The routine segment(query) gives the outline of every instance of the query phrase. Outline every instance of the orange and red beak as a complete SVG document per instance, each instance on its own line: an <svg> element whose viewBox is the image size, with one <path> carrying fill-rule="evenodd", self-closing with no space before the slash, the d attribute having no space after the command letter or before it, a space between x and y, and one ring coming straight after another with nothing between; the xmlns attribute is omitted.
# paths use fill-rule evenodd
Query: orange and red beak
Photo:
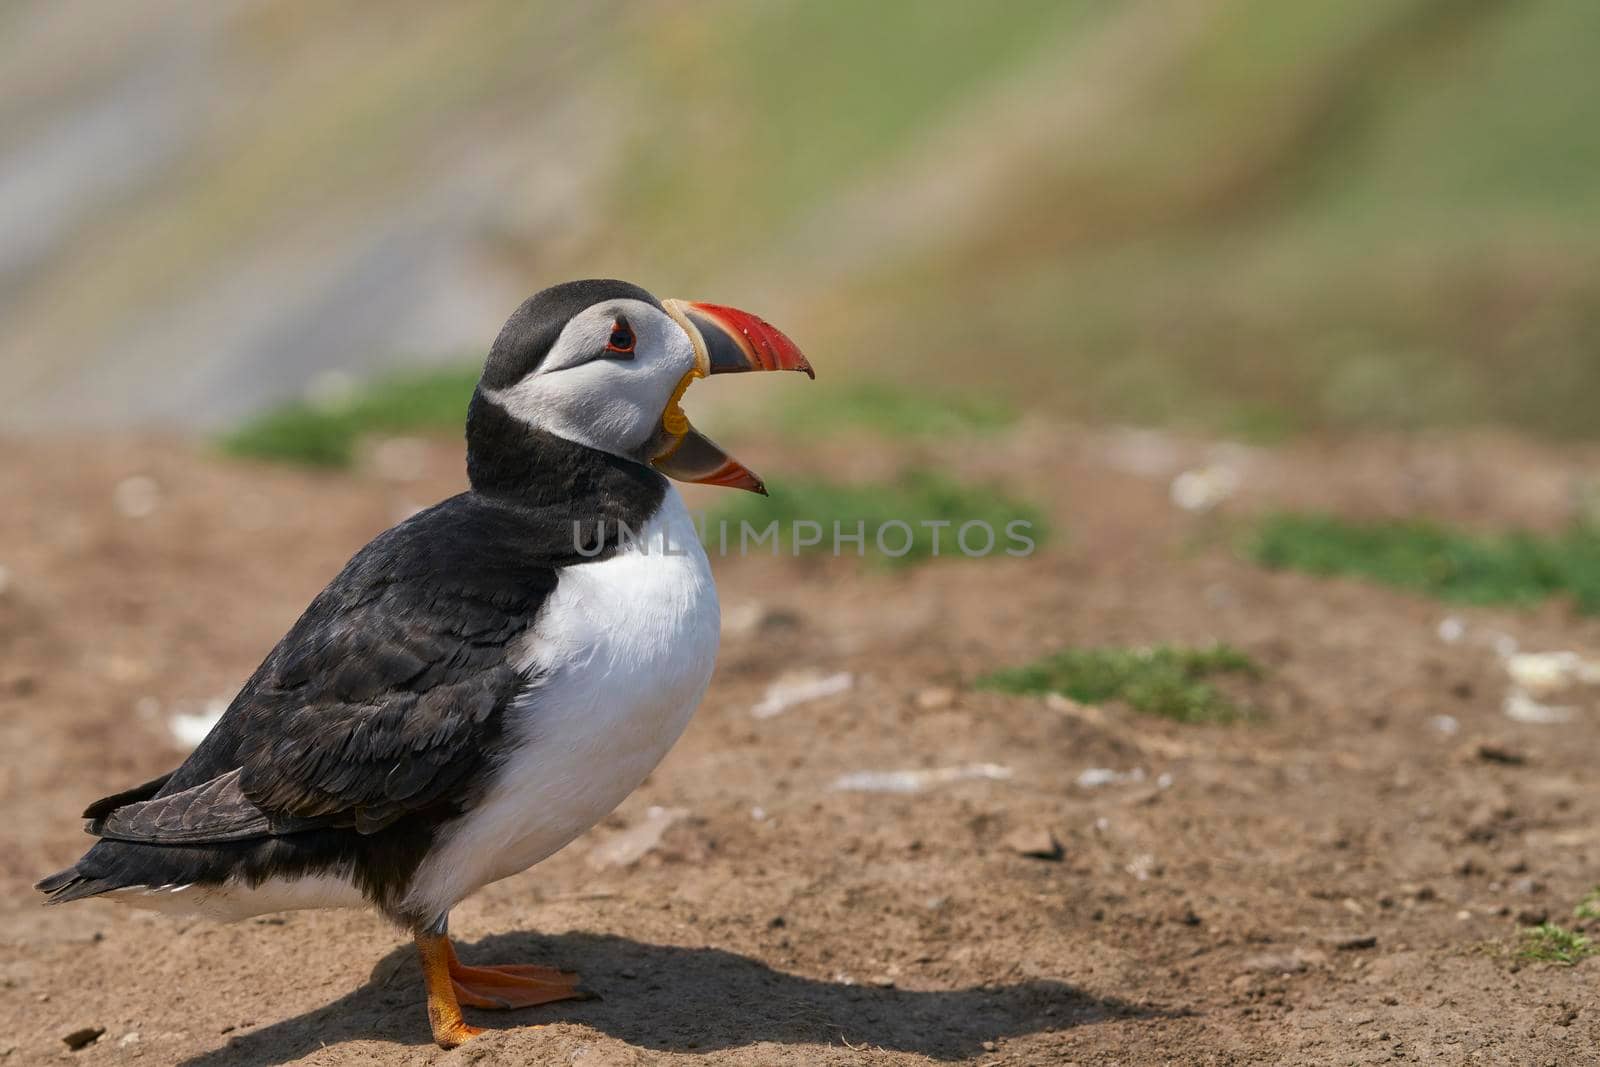
<svg viewBox="0 0 1600 1067"><path fill-rule="evenodd" d="M813 368L791 339L758 316L726 306L667 299L662 305L687 333L695 347L697 368L684 377L664 412L651 465L677 480L745 489L765 495L766 491L760 478L691 426L678 403L692 380L711 374L779 370L801 371L814 378Z"/></svg>

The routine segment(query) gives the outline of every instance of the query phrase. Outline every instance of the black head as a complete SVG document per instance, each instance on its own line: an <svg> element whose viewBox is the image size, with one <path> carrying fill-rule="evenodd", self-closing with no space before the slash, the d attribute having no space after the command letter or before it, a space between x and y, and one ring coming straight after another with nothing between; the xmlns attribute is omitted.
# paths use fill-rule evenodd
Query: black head
<svg viewBox="0 0 1600 1067"><path fill-rule="evenodd" d="M469 473L475 487L526 485L539 478L540 442L557 441L627 463L650 466L674 478L763 491L759 479L690 426L678 402L691 382L702 375L754 370L811 370L791 340L756 316L721 305L660 300L638 286L615 280L582 280L549 287L525 301L508 320L492 346L470 408L467 428Z"/></svg>
<svg viewBox="0 0 1600 1067"><path fill-rule="evenodd" d="M636 300L660 309L660 301L646 290L627 282L613 279L585 279L563 283L544 289L525 300L508 319L491 347L480 383L482 389L498 390L511 386L539 367L570 320L587 309L610 300Z"/></svg>

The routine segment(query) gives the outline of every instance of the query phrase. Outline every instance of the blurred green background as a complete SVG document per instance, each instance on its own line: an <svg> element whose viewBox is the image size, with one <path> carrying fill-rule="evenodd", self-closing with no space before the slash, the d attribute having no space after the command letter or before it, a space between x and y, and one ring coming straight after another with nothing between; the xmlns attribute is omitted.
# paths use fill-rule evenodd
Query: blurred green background
<svg viewBox="0 0 1600 1067"><path fill-rule="evenodd" d="M619 275L663 294L757 309L799 339L839 398L904 387L1064 417L1188 426L1258 440L1329 429L1508 423L1542 436L1595 435L1600 369L1600 4L1590 0L1093 0L883 3L431 3L151 2L115 5L14 0L0 9L0 419L8 430L154 424L212 434L286 402L350 405L452 413L500 322L533 289L574 276ZM382 380L377 401L352 382Z"/></svg>

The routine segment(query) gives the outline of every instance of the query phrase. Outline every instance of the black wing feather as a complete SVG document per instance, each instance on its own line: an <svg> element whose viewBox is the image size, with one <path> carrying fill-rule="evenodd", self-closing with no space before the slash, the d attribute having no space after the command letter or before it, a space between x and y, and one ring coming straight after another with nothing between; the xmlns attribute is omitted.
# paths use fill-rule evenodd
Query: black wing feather
<svg viewBox="0 0 1600 1067"><path fill-rule="evenodd" d="M534 620L556 582L561 551L542 551L536 531L551 532L528 513L467 494L450 500L381 535L363 550L312 604L251 678L208 738L153 799L115 812L90 829L120 840L180 843L230 841L332 825L374 834L410 813L460 810L497 751L502 713L528 682L515 668L508 647Z"/></svg>
<svg viewBox="0 0 1600 1067"><path fill-rule="evenodd" d="M314 825L303 820L271 816L247 798L239 787L240 772L236 770L183 791L122 806L96 822L92 830L104 839L138 843L184 844L215 843L246 840L307 829Z"/></svg>
<svg viewBox="0 0 1600 1067"><path fill-rule="evenodd" d="M147 782L100 799L89 805L84 811L82 817L94 821L100 820L122 806L154 797L173 775L174 772L168 772Z"/></svg>

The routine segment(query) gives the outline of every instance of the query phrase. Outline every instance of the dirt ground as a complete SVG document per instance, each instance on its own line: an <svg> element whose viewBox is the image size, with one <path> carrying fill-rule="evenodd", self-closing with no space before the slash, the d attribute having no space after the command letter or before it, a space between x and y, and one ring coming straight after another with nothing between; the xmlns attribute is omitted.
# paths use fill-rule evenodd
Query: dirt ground
<svg viewBox="0 0 1600 1067"><path fill-rule="evenodd" d="M1314 507L1354 515L1425 513L1470 523L1558 526L1594 453L1491 437L1366 440L1251 453L1169 436L1029 425L997 439L887 451L835 441L784 461L867 476L906 460L946 464L1048 503L1059 535L1035 558L943 563L893 575L823 558L719 560L726 629L718 676L688 735L611 820L535 870L486 889L457 910L452 925L468 961L549 962L577 969L604 999L506 1014L468 1013L498 1031L449 1054L430 1044L417 969L405 939L371 914L303 912L230 926L178 922L99 902L44 909L29 885L86 847L77 814L88 800L167 770L183 757L168 719L229 695L342 561L384 525L460 487L459 449L444 441L369 462L356 474L318 475L218 460L194 445L151 439L0 443L0 735L6 832L0 842L0 1061L191 1065L497 1063L652 1064L1358 1064L1396 1062L1566 1065L1600 1061L1600 960L1568 968L1518 961L1519 927L1547 915L1561 922L1600 876L1599 707L1554 726L1510 720L1497 640L1532 650L1600 650L1600 624L1556 603L1525 611L1458 608L1360 584L1262 572L1229 551L1230 523L1265 507ZM1233 642L1268 667L1239 693L1262 709L1255 723L1194 728L1108 708L975 691L976 676L1070 644ZM1216 515L1192 515L1168 502L1172 474L1219 458L1238 469L1243 487ZM1009 770L898 795L832 789L843 773L982 765ZM798 669L853 672L853 688L764 719L751 714L774 678ZM1059 861L1018 854L1017 834L1055 834ZM622 847L668 823L658 844L632 863L614 862ZM779 448L758 443L740 454L775 481ZM78 1052L61 1039L85 1026L105 1033ZM1108 785L1079 784L1091 768L1122 772Z"/></svg>

